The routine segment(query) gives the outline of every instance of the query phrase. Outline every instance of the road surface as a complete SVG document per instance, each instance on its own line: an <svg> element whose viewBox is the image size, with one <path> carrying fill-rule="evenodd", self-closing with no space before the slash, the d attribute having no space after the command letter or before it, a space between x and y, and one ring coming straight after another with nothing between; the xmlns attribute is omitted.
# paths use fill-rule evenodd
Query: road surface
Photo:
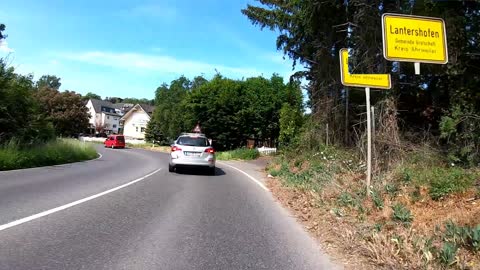
<svg viewBox="0 0 480 270"><path fill-rule="evenodd" d="M333 269L316 244L288 214L273 200L271 195L246 176L232 168L218 164L216 175L212 176L196 171L173 174L168 172L168 159L166 154L132 149L104 149L99 147L99 151L103 156L96 160L59 166L4 172L0 172L0 269L227 269Z"/></svg>

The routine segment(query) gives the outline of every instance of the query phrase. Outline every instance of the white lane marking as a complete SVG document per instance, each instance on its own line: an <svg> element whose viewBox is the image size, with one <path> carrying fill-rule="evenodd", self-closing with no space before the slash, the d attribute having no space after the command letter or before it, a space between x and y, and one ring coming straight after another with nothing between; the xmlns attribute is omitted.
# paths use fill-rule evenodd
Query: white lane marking
<svg viewBox="0 0 480 270"><path fill-rule="evenodd" d="M0 226L0 231L31 221L63 210L80 204L108 194L126 187L141 181L153 175L162 169L161 168L144 176L122 185L108 190L76 201L67 204L36 214L17 220L8 223Z"/></svg>
<svg viewBox="0 0 480 270"><path fill-rule="evenodd" d="M245 175L254 182L258 185L263 189L266 191L269 191L267 187L260 181L256 179L247 173L242 170L228 164L221 162L217 162L223 165L225 165L234 169L244 174Z"/></svg>

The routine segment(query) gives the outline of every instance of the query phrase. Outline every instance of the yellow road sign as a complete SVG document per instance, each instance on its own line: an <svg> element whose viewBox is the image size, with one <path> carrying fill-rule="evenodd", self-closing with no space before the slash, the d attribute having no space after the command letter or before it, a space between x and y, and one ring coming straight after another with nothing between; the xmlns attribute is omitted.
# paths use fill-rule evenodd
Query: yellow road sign
<svg viewBox="0 0 480 270"><path fill-rule="evenodd" d="M382 17L383 47L384 56L387 60L394 61L399 61L423 63L447 64L448 60L448 56L445 25L443 20L439 18L426 17L406 15L386 13Z"/></svg>
<svg viewBox="0 0 480 270"><path fill-rule="evenodd" d="M341 78L342 84L346 86L363 87L367 87L381 89L391 89L391 81L390 74L350 74L348 67L348 49L340 49L340 64Z"/></svg>

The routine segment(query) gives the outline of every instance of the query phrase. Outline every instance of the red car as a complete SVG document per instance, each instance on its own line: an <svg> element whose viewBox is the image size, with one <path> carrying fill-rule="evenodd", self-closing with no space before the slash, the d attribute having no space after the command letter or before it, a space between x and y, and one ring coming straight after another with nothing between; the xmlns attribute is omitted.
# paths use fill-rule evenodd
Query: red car
<svg viewBox="0 0 480 270"><path fill-rule="evenodd" d="M111 135L105 140L104 145L105 147L118 148L125 148L125 139L123 135Z"/></svg>

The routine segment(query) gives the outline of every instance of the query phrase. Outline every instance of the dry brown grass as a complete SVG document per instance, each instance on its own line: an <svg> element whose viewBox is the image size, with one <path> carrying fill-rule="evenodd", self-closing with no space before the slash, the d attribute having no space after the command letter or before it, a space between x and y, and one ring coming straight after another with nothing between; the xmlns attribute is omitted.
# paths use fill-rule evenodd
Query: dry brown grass
<svg viewBox="0 0 480 270"><path fill-rule="evenodd" d="M398 197L392 198L385 194L383 195L384 209L376 209L373 204L372 199L366 197L359 204L365 209L369 209L362 220L358 219L361 215L355 207L342 207L343 216L339 217L333 209L338 208L337 199L342 192L354 193L363 187L363 174L350 173L342 175L343 181L334 181L319 193L285 186L277 179L269 179L268 186L278 200L292 211L305 228L319 240L325 251L337 261L345 265L346 269L440 269L436 256L427 242L429 238L433 239L435 226L442 226L448 220L452 220L460 225L474 225L480 222L480 200L470 200L474 196L473 191L462 194L451 196L440 202L429 199L426 188L421 189L422 200L413 203L409 195L410 190L405 189L401 191ZM392 221L392 205L396 200L405 204L412 212L414 219L410 227L401 225ZM460 247L455 268L462 269L480 269L480 255L471 253ZM380 232L374 229L377 224L382 224ZM433 246L440 247L439 241L432 241Z"/></svg>

